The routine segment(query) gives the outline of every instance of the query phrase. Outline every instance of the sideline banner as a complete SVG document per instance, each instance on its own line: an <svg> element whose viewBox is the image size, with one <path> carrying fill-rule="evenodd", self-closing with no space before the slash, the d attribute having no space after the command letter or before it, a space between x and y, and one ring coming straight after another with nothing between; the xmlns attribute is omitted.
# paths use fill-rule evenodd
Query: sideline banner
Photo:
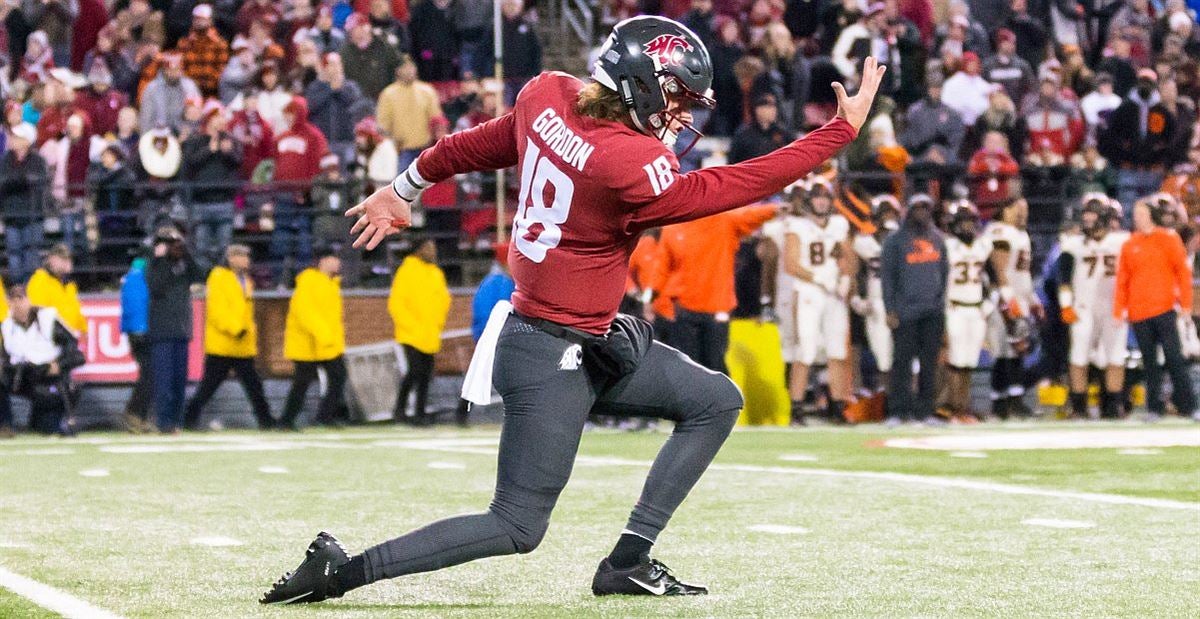
<svg viewBox="0 0 1200 619"><path fill-rule="evenodd" d="M80 340L80 347L86 357L86 364L73 372L72 376L81 383L131 383L137 379L137 367L131 355L128 339L120 330L120 300L82 299L82 312L87 319L88 331ZM195 382L201 377L203 361L204 300L193 298L193 335L189 347L188 379Z"/></svg>

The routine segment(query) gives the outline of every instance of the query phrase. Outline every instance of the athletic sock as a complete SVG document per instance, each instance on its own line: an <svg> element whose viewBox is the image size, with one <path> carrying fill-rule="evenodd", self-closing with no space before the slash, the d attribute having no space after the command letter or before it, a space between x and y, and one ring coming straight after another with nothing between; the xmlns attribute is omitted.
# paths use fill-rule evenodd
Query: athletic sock
<svg viewBox="0 0 1200 619"><path fill-rule="evenodd" d="M1102 405L1102 417L1113 419L1119 418L1121 413L1121 406L1124 395L1120 392L1114 392L1104 391L1102 396L1103 400Z"/></svg>
<svg viewBox="0 0 1200 619"><path fill-rule="evenodd" d="M349 591L367 585L365 557L362 553L351 558L349 562L341 566L335 571L331 589L336 598Z"/></svg>
<svg viewBox="0 0 1200 619"><path fill-rule="evenodd" d="M830 399L827 410L831 423L838 424L843 424L847 423L845 416L846 401L836 400Z"/></svg>
<svg viewBox="0 0 1200 619"><path fill-rule="evenodd" d="M616 569L630 569L648 558L653 542L637 535L629 533L622 533L617 543L608 557L610 564Z"/></svg>
<svg viewBox="0 0 1200 619"><path fill-rule="evenodd" d="M1070 392L1070 402L1073 416L1082 417L1086 418L1088 416L1087 405L1087 392Z"/></svg>

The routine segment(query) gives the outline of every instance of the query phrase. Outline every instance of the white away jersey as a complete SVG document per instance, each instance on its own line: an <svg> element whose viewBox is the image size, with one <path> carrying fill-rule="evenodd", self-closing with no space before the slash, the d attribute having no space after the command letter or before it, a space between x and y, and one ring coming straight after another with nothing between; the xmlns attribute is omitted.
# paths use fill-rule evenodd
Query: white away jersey
<svg viewBox="0 0 1200 619"><path fill-rule="evenodd" d="M1089 236L1076 236L1064 237L1062 241L1062 253L1071 255L1074 260L1071 284L1077 309L1093 309L1106 312L1111 311L1115 289L1115 280L1119 258L1123 246L1130 236L1126 231L1111 231L1098 241Z"/></svg>
<svg viewBox="0 0 1200 619"><path fill-rule="evenodd" d="M836 214L831 216L823 228L808 217L798 217L789 221L787 233L797 235L800 245L800 264L803 268L812 272L817 280L836 281L838 268L838 244L846 240L850 230L849 222L842 216Z"/></svg>
<svg viewBox="0 0 1200 619"><path fill-rule="evenodd" d="M854 238L852 248L861 261L867 273L867 298L872 299L882 299L882 286L880 277L882 244L874 234L857 234Z"/></svg>
<svg viewBox="0 0 1200 619"><path fill-rule="evenodd" d="M1004 266L1006 278L1017 298L1028 305L1036 299L1031 270L1032 246L1029 234L1024 230L1003 222L995 221L988 226L986 236L992 241L993 249L1006 249L1009 253L1008 261Z"/></svg>
<svg viewBox="0 0 1200 619"><path fill-rule="evenodd" d="M991 239L986 236L980 235L968 246L955 236L948 236L945 241L947 256L950 268L947 295L947 301L963 305L980 305L984 299L985 270L993 248Z"/></svg>

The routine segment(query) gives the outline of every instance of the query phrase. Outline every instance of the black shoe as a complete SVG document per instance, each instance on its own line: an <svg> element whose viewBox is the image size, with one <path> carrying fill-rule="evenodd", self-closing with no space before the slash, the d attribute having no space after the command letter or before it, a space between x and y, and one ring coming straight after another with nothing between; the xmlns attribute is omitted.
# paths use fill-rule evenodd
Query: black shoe
<svg viewBox="0 0 1200 619"><path fill-rule="evenodd" d="M657 560L647 560L631 568L625 569L616 569L606 557L600 564L592 582L592 591L595 596L612 595L643 595L666 596L705 595L709 592L706 587L684 583L675 578L667 567Z"/></svg>
<svg viewBox="0 0 1200 619"><path fill-rule="evenodd" d="M340 542L327 532L321 532L309 546L304 560L294 571L284 574L260 600L260 604L292 604L317 602L333 597L341 597L340 593L333 591L334 573L339 567L349 562L350 558Z"/></svg>

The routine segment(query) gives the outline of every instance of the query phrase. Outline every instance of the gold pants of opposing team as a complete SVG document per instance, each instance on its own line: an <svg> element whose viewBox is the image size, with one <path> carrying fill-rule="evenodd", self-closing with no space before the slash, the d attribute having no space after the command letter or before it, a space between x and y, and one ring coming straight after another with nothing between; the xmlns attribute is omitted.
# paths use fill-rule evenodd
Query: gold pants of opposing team
<svg viewBox="0 0 1200 619"><path fill-rule="evenodd" d="M771 425L786 426L790 424L790 401L785 382L785 367L781 352L781 340L777 324L748 319L735 319L730 322L729 348L725 357L730 376L742 391L745 399L745 406L738 420L738 425Z"/></svg>

